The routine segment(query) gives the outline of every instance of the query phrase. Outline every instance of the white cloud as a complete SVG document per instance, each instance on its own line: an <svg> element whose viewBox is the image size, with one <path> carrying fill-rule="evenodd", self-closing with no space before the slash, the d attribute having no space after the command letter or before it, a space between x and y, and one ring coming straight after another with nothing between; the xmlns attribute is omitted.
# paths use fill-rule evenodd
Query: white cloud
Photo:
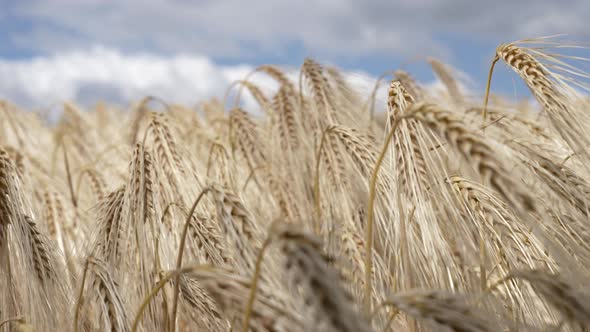
<svg viewBox="0 0 590 332"><path fill-rule="evenodd" d="M205 56L185 55L167 56L148 54L126 54L111 48L97 46L85 51L73 51L21 60L0 60L0 97L28 108L52 108L64 101L73 101L89 106L101 101L118 104L123 106L149 95L156 96L168 102L183 104L189 106L212 97L222 98L233 81L244 79L255 67L247 64L228 66L218 65ZM344 71L344 76L355 90L365 97L371 94L377 78L361 71ZM276 81L259 72L247 79L259 86L270 99L277 88ZM241 100L248 111L259 112L259 106L250 94L243 92ZM462 90L469 95L468 87L473 84L466 73L454 69ZM385 105L388 83L384 80L376 96L378 104ZM436 80L423 85L432 92L440 91L443 84ZM295 84L299 77L298 68L283 68ZM229 99L227 105L231 106L233 99Z"/></svg>
<svg viewBox="0 0 590 332"><path fill-rule="evenodd" d="M47 107L65 100L73 100L88 104L101 100L125 104L148 95L154 95L168 101L190 105L212 96L222 97L231 82L244 78L254 67L247 65L221 66L214 63L208 57L200 56L179 55L170 57L143 54L126 55L116 50L103 47L94 47L87 51L75 51L49 56L44 56L23 60L0 60L0 97L28 106L36 106ZM261 75L255 75L252 81L264 88L274 88L272 80ZM253 108L255 104L249 95L244 94L244 101L248 107Z"/></svg>

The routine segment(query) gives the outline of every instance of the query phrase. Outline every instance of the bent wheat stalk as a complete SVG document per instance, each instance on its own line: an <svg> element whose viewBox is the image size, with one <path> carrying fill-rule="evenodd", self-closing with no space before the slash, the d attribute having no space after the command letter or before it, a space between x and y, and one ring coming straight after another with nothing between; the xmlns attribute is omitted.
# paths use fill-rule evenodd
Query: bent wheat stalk
<svg viewBox="0 0 590 332"><path fill-rule="evenodd" d="M181 237L181 241L179 246L178 255L176 263L176 271L181 269L184 250L187 235L190 222L197 206L206 193L212 188L206 186L201 192L193 204L186 218L182 232ZM172 307L172 313L170 323L170 331L176 331L176 318L178 302L178 298L180 290L180 275L175 276L175 278Z"/></svg>

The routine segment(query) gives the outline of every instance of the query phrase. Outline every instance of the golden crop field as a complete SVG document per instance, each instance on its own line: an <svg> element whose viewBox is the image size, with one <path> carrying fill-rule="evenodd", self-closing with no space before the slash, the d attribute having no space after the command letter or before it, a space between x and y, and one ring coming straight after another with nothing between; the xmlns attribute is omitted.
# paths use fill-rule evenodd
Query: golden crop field
<svg viewBox="0 0 590 332"><path fill-rule="evenodd" d="M587 77L582 70L567 64L570 59L545 50L546 41L505 43L495 50L495 68L503 64L528 86L532 103L518 103L494 93L493 76L485 98L465 95L452 69L434 58L428 61L446 89L436 94L412 78L412 74L398 69L375 83L374 93L358 92L340 70L308 58L301 64L299 80L295 82L280 66L264 65L233 87L234 93L253 96L263 112L258 113L214 99L202 102L196 109L149 96L124 109L104 103L88 110L68 102L56 123L45 121L42 116L4 100L0 106L0 331L451 331L590 331L590 204L590 101L571 77ZM280 88L271 93L249 80L253 75L271 77ZM387 87L387 95L378 94L380 84Z"/></svg>

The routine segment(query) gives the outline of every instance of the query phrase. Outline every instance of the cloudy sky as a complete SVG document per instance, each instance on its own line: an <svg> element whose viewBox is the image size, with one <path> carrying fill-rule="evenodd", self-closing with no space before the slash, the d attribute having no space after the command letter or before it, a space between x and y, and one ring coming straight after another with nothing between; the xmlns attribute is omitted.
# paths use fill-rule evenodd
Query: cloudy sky
<svg viewBox="0 0 590 332"><path fill-rule="evenodd" d="M434 78L424 62L424 56L434 56L460 69L473 79L475 90L481 89L494 49L498 44L523 38L565 33L577 36L587 34L590 0L522 0L518 1L436 0L317 0L313 1L275 0L240 1L236 0L72 0L18 1L0 0L0 96L27 105L45 107L65 99L73 99L89 104L101 98L123 103L146 94L154 94L168 100L191 104L210 95L221 95L229 82L240 78L256 65L270 63L296 68L307 55L353 72L375 77L385 71L404 67L425 83ZM500 73L494 84L503 92L514 90L513 79Z"/></svg>

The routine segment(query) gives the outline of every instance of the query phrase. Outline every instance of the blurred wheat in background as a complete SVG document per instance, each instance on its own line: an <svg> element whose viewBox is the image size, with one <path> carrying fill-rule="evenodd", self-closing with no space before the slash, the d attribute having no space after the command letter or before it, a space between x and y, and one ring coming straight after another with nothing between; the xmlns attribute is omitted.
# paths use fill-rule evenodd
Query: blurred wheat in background
<svg viewBox="0 0 590 332"><path fill-rule="evenodd" d="M400 69L377 80L373 93L359 90L344 72L306 57L297 76L274 65L264 65L229 87L225 100L205 100L195 109L148 96L126 109L103 103L85 110L73 103L64 103L62 116L53 123L6 100L0 104L0 323L2 331L568 331L590 331L590 295L587 284L590 273L590 137L590 103L583 90L586 73L569 64L571 59L548 50L559 45L547 38L499 45L493 62L502 62L524 81L537 103L521 104L494 93L493 79L485 98L474 98L462 89L454 69L431 57L427 60L446 88L441 93L414 80L411 74ZM264 75L280 87L271 91L255 84L250 78ZM246 110L239 98L251 94L262 111Z"/></svg>

